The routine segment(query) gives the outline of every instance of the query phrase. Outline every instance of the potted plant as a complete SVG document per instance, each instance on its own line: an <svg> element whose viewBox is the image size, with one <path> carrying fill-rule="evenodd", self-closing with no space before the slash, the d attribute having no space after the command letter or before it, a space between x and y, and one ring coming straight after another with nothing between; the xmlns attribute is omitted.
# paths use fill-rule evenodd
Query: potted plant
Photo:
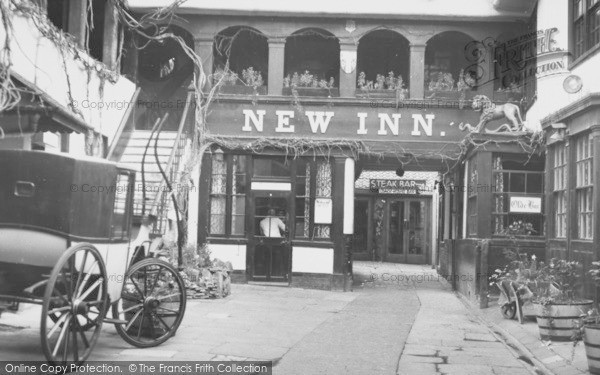
<svg viewBox="0 0 600 375"><path fill-rule="evenodd" d="M360 72L357 81L357 89L356 96L366 98L395 98L398 100L404 100L408 95L408 90L405 86L402 75L395 76L394 72L390 71L387 75L377 74L375 81L367 80L365 72Z"/></svg>
<svg viewBox="0 0 600 375"><path fill-rule="evenodd" d="M583 323L583 318L592 307L593 301L580 298L584 275L582 265L577 262L553 258L548 264L541 267L536 279L537 287L534 299L538 326L542 340L565 341L574 341L577 336L578 329Z"/></svg>
<svg viewBox="0 0 600 375"><path fill-rule="evenodd" d="M315 74L311 74L307 69L304 73L300 74L296 71L291 75L288 74L284 79L283 95L306 96L313 96L326 97L339 96L339 89L335 87L335 80L332 76L328 79L322 78Z"/></svg>
<svg viewBox="0 0 600 375"><path fill-rule="evenodd" d="M439 72L437 78L429 81L427 89L424 96L429 99L455 99L460 101L462 107L465 101L472 98L472 90L476 83L472 76L461 69L456 86L453 75L451 73L443 72Z"/></svg>
<svg viewBox="0 0 600 375"><path fill-rule="evenodd" d="M494 101L503 103L508 102L519 102L523 97L523 87L514 82L509 85L509 86L504 88L500 88L494 92Z"/></svg>
<svg viewBox="0 0 600 375"><path fill-rule="evenodd" d="M600 314L597 309L591 309L587 314L583 321L583 333L582 337L584 342L588 364L589 371L593 374L600 374ZM588 273L593 280L596 287L600 286L600 262L592 262L591 268Z"/></svg>
<svg viewBox="0 0 600 375"><path fill-rule="evenodd" d="M254 95L265 95L267 92L261 72L256 70L252 67L243 70L241 79L238 74L228 69L217 69L213 75L213 81L215 85L219 85L218 89L220 94L231 94Z"/></svg>

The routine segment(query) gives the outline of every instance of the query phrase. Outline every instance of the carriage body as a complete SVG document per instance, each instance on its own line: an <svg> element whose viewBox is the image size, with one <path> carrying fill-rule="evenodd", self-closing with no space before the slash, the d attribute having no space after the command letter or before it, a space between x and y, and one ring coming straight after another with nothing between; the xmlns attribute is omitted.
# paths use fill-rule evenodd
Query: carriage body
<svg viewBox="0 0 600 375"><path fill-rule="evenodd" d="M136 239L131 241L132 213L135 171L102 159L92 158L76 158L68 155L26 150L0 150L0 275L0 300L39 304L43 306L40 328L43 353L50 363L81 363L88 358L98 338L103 322L114 324L120 336L133 346L146 347L159 345L174 335L183 317L186 303L185 285L177 269L169 263L155 258L143 259L144 247L149 232L148 221L140 230ZM114 318L107 318L110 309Z"/></svg>
<svg viewBox="0 0 600 375"><path fill-rule="evenodd" d="M93 158L76 158L62 154L55 154L39 151L11 150L0 150L0 170L2 174L0 181L0 295L31 297L24 290L48 275L62 254L71 246L85 242L93 244L99 251L106 266L108 278L108 291L111 302L119 299L124 275L132 255L129 248L133 191L135 172L108 161Z"/></svg>

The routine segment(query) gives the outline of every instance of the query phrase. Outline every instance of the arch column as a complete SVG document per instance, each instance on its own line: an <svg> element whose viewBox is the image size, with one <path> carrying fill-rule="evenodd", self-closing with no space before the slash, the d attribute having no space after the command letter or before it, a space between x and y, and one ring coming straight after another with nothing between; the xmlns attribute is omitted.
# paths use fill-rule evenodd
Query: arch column
<svg viewBox="0 0 600 375"><path fill-rule="evenodd" d="M356 68L357 66L357 43L352 42L340 42L340 64L339 81L340 97L354 97L356 88L357 80Z"/></svg>
<svg viewBox="0 0 600 375"><path fill-rule="evenodd" d="M285 58L285 47L286 41L282 38L269 38L268 41L268 95L281 95L282 93Z"/></svg>
<svg viewBox="0 0 600 375"><path fill-rule="evenodd" d="M410 99L423 99L424 95L425 75L425 54L426 44L419 44L411 43L410 46Z"/></svg>
<svg viewBox="0 0 600 375"><path fill-rule="evenodd" d="M194 48L195 52L201 60L203 72L206 77L206 81L204 85L203 90L209 90L212 86L212 82L211 78L213 67L213 45L214 41L213 38L201 37L203 38L194 38Z"/></svg>

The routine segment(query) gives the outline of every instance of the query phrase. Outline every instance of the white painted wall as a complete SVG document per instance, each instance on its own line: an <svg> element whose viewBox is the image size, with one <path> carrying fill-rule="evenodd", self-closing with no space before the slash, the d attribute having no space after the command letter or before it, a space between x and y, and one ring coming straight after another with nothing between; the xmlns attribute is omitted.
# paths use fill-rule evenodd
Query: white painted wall
<svg viewBox="0 0 600 375"><path fill-rule="evenodd" d="M539 128L542 119L575 101L593 92L600 92L600 54L597 53L576 66L570 71L548 77L540 77L537 82L537 101L527 113L527 122L529 126ZM539 0L538 5L537 30L555 27L559 30L554 35L556 46L564 50L562 54L565 67L568 67L569 31L568 9L569 5L569 0ZM563 87L564 79L570 74L578 75L583 80L583 86L580 92L573 94L566 93ZM542 59L538 60L538 65L545 63Z"/></svg>
<svg viewBox="0 0 600 375"><path fill-rule="evenodd" d="M334 253L333 249L329 248L296 247L293 247L292 254L292 272L314 273L329 274L333 274L333 263Z"/></svg>
<svg viewBox="0 0 600 375"><path fill-rule="evenodd" d="M246 245L242 244L208 244L211 259L218 259L225 262L229 261L232 265L234 270L246 270Z"/></svg>
<svg viewBox="0 0 600 375"><path fill-rule="evenodd" d="M81 60L77 59L71 51L59 48L55 43L42 34L28 15L11 12L11 28L0 25L0 49L8 47L11 51L9 55L11 75L26 84L34 87L47 97L52 103L77 117L82 117L84 122L108 138L110 144L132 98L136 88L134 83L121 76L117 76L115 82L101 79L97 72L93 71L89 76ZM95 60L82 50L78 50L78 55L88 63L107 72L107 67ZM71 96L78 114L70 108ZM6 38L7 33L11 36ZM5 45L8 39L8 46Z"/></svg>

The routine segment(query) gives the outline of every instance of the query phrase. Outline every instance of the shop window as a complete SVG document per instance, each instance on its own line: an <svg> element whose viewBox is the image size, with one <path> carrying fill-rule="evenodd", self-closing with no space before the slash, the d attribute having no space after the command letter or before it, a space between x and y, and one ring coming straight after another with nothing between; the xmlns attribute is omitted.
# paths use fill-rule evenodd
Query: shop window
<svg viewBox="0 0 600 375"><path fill-rule="evenodd" d="M319 224L319 218L315 218L315 202L332 199L332 173L330 161L316 161L308 159L298 159L296 162L296 173L295 230L295 238L316 239L329 239L331 236L331 224Z"/></svg>
<svg viewBox="0 0 600 375"><path fill-rule="evenodd" d="M468 175L467 198L467 233L468 237L477 237L477 190L476 188L478 184L477 165L475 158L472 158L468 164Z"/></svg>
<svg viewBox="0 0 600 375"><path fill-rule="evenodd" d="M212 168L210 194L209 231L210 235L219 235L242 236L245 234L245 218L246 196L246 169L247 157L240 155L226 155L221 152L215 152L212 158Z"/></svg>
<svg viewBox="0 0 600 375"><path fill-rule="evenodd" d="M573 55L576 60L587 51L599 45L600 43L600 0L573 0L572 3L573 8L572 12L573 38Z"/></svg>
<svg viewBox="0 0 600 375"><path fill-rule="evenodd" d="M566 238L567 232L567 189L568 185L567 166L567 149L565 144L557 144L553 151L554 155L553 174L553 195L555 208L554 211L554 238Z"/></svg>
<svg viewBox="0 0 600 375"><path fill-rule="evenodd" d="M538 158L532 158L526 164L520 156L504 155L495 155L493 161L493 184L490 188L493 195L493 231L495 235L529 235L540 236L544 235L543 185L544 175L544 169L542 160Z"/></svg>
<svg viewBox="0 0 600 375"><path fill-rule="evenodd" d="M410 53L409 42L404 37L397 33L389 30L376 30L362 37L358 46L357 55L357 65L358 79L357 86L362 89L397 90L408 88L409 70L409 59Z"/></svg>
<svg viewBox="0 0 600 375"><path fill-rule="evenodd" d="M213 81L215 82L222 80L222 85L232 86L235 85L244 85L256 87L266 86L268 71L268 45L267 38L260 31L246 27L237 26L230 27L218 33L213 46L213 54L214 58L213 69Z"/></svg>
<svg viewBox="0 0 600 375"><path fill-rule="evenodd" d="M576 188L577 210L577 238L582 239L589 240L593 239L593 161L593 149L592 136L585 135L576 140Z"/></svg>

